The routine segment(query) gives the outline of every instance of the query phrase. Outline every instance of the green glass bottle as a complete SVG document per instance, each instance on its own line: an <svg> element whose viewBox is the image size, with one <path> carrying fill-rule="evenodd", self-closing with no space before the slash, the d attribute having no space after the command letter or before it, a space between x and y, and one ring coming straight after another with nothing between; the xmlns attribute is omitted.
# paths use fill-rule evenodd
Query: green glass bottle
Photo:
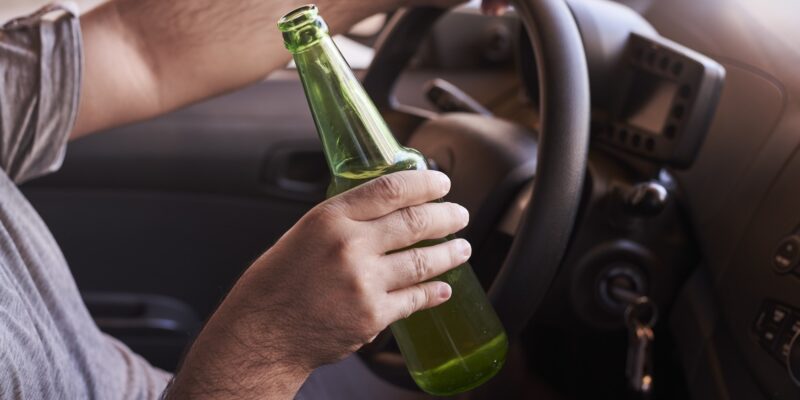
<svg viewBox="0 0 800 400"><path fill-rule="evenodd" d="M354 75L331 38L326 25L314 5L297 8L282 18L278 25L288 50L293 54L332 175L328 196L333 196L382 175L403 170L423 170L427 168L424 157L416 150L399 145L376 108ZM466 263L436 278L449 283L453 290L451 299L436 308L418 312L406 319L395 322L391 328L412 377L422 390L435 395L451 395L477 387L495 375L504 363L508 346L506 333L470 265ZM429 246L452 238L420 242L415 246Z"/></svg>

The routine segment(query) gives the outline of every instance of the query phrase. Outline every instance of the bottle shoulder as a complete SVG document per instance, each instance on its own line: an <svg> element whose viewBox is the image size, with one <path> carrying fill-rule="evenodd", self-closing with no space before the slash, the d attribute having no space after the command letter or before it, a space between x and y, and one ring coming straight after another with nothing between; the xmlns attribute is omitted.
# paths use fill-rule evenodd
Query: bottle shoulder
<svg viewBox="0 0 800 400"><path fill-rule="evenodd" d="M392 164L388 165L365 165L358 160L351 160L338 166L332 175L332 179L327 193L329 198L330 197L348 190L381 176L401 171L418 170L427 170L428 166L425 157L417 150L412 148L402 147L395 156Z"/></svg>

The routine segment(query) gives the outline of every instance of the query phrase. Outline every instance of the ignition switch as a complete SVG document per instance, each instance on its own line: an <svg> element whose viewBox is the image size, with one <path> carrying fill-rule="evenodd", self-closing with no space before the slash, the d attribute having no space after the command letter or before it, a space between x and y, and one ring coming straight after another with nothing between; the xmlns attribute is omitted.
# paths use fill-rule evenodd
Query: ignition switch
<svg viewBox="0 0 800 400"><path fill-rule="evenodd" d="M626 263L621 263L610 268L603 278L601 278L598 289L600 297L607 308L616 313L624 309L626 305L632 302L634 297L645 295L647 291L645 280L637 266Z"/></svg>

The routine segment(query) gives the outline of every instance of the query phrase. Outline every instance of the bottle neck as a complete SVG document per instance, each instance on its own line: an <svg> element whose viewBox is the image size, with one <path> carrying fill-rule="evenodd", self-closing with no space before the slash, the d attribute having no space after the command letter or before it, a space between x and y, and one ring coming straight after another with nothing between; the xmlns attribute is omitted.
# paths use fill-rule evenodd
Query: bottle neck
<svg viewBox="0 0 800 400"><path fill-rule="evenodd" d="M331 38L326 35L315 44L294 55L295 60L331 171L336 175L343 170L370 169L394 164L399 153L403 150L394 137L380 114L356 78Z"/></svg>
<svg viewBox="0 0 800 400"><path fill-rule="evenodd" d="M355 76L330 36L327 27L313 6L308 6L285 16L279 25L287 48L292 52L325 153L330 168L334 176L359 174L386 168L396 163L402 158L405 149L398 144L379 112Z"/></svg>

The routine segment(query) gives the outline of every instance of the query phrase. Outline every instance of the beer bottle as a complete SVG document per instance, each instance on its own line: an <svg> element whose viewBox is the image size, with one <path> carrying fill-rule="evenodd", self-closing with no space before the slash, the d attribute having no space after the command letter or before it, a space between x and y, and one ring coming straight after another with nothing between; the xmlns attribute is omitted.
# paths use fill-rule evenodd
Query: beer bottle
<svg viewBox="0 0 800 400"><path fill-rule="evenodd" d="M296 9L285 16L278 23L287 48L293 55L332 175L328 196L333 196L382 175L405 170L423 170L427 168L424 157L416 150L399 145L380 114L344 59L330 36L326 25L313 4ZM410 374L422 390L435 395L451 395L477 387L495 375L504 363L508 345L505 332L487 297L469 264L465 263L434 279L446 281L452 288L452 297L442 305L416 313L391 325L391 329L402 353ZM430 246L453 238L422 241L414 246Z"/></svg>

